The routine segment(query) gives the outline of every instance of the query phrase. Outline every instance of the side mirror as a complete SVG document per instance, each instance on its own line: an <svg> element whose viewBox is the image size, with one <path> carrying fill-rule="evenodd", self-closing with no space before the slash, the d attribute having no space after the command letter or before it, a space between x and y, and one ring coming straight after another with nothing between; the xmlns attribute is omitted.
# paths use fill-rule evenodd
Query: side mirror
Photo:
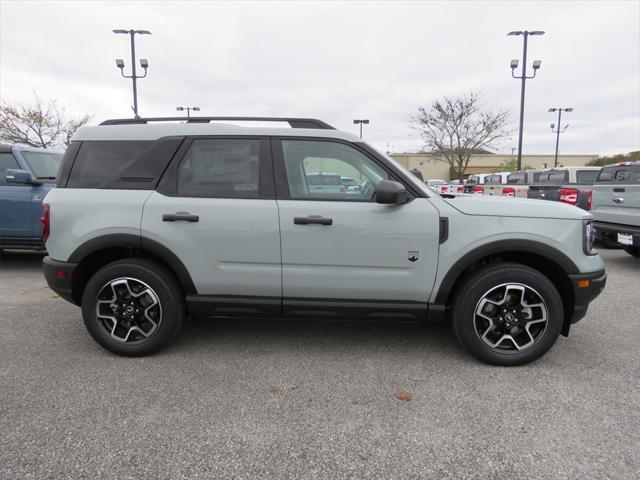
<svg viewBox="0 0 640 480"><path fill-rule="evenodd" d="M382 180L378 185L376 192L376 202L380 204L393 204L398 205L407 203L411 198L404 185L396 181L386 180Z"/></svg>
<svg viewBox="0 0 640 480"><path fill-rule="evenodd" d="M38 182L34 182L32 179L31 173L25 170L17 169L7 169L5 173L5 179L7 183L14 184L29 185L34 184L38 184Z"/></svg>

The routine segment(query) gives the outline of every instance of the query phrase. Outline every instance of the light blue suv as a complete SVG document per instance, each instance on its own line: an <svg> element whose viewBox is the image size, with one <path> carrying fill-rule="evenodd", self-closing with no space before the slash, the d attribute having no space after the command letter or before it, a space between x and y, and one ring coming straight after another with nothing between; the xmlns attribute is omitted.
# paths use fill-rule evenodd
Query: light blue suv
<svg viewBox="0 0 640 480"><path fill-rule="evenodd" d="M120 355L146 355L167 344L178 331L185 316L341 319L408 321L448 318L462 344L480 360L501 365L523 364L541 356L586 313L587 306L605 286L604 264L593 246L592 215L570 205L522 199L437 194L400 165L351 134L338 131L320 120L293 118L244 118L287 122L290 128L241 127L223 121L239 122L240 118L205 117L113 120L77 131L64 157L56 187L46 197L45 228L49 233L43 271L51 288L81 308L86 328L100 345ZM336 189L319 190L308 178L320 171L357 180L360 190Z"/></svg>
<svg viewBox="0 0 640 480"><path fill-rule="evenodd" d="M0 248L43 250L43 227L40 222L43 212L42 201L54 184L55 179L62 157L62 153L56 151L0 144Z"/></svg>

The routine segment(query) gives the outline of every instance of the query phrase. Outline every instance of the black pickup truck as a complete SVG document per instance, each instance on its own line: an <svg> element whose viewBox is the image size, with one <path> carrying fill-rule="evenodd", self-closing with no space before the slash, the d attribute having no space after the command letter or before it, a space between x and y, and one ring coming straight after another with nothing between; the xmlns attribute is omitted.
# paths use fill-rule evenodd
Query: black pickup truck
<svg viewBox="0 0 640 480"><path fill-rule="evenodd" d="M537 182L529 187L527 194L527 198L557 201L576 206L585 210L591 210L591 188L596 180L602 167L562 167L541 172L538 177Z"/></svg>

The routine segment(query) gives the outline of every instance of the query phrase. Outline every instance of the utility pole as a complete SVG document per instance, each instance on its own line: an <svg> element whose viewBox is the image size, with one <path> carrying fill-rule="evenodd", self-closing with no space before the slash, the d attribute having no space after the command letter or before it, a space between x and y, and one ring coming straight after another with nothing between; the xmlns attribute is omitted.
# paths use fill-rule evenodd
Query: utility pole
<svg viewBox="0 0 640 480"><path fill-rule="evenodd" d="M560 134L565 132L569 125L569 124L565 125L563 129L561 126L561 118L562 112L572 112L573 108L571 107L567 108L559 107L557 108L549 108L548 112L558 112L558 116L557 125L553 123L550 125L552 132L556 134L556 143L555 150L554 167L557 167L558 163L559 142ZM553 129L556 128L556 130Z"/></svg>
<svg viewBox="0 0 640 480"><path fill-rule="evenodd" d="M122 29L115 29L112 33L119 34L126 34L130 35L131 61L131 67L132 71L131 75L124 75L124 61L121 59L116 59L117 68L119 68L123 77L132 79L133 95L133 108L135 118L139 118L138 110L137 91L137 79L145 78L147 75L148 63L147 59L140 59L140 64L144 71L144 75L138 76L136 73L135 42L135 34L150 35L152 32L145 30L136 30L132 29L128 30Z"/></svg>

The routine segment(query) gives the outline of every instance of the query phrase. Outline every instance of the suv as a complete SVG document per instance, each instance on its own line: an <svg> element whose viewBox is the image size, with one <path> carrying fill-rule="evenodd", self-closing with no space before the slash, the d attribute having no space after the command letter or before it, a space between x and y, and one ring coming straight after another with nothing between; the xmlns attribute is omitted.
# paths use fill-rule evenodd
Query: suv
<svg viewBox="0 0 640 480"><path fill-rule="evenodd" d="M595 220L594 224L597 238L608 243L615 243L621 246L630 254L636 257L640 257L640 160L609 165L603 168L593 188L592 210Z"/></svg>
<svg viewBox="0 0 640 480"><path fill-rule="evenodd" d="M4 248L38 250L43 250L43 228L40 222L43 213L42 200L52 187L62 158L62 153L51 150L6 145L0 143L0 250Z"/></svg>
<svg viewBox="0 0 640 480"><path fill-rule="evenodd" d="M113 120L77 131L62 162L57 185L45 199L48 256L44 260L44 273L50 287L65 299L81 307L85 326L99 344L118 355L146 355L167 344L178 331L185 316L345 319L416 321L449 317L460 342L480 360L499 365L523 364L541 356L586 313L588 304L601 292L606 280L603 262L594 248L590 214L568 205L498 197L440 196L392 159L348 133L339 132L322 121L310 119L283 119L293 128L258 128L216 123L222 117L202 117L176 123L184 118ZM308 183L308 174L321 169L361 180L359 192L319 191Z"/></svg>

